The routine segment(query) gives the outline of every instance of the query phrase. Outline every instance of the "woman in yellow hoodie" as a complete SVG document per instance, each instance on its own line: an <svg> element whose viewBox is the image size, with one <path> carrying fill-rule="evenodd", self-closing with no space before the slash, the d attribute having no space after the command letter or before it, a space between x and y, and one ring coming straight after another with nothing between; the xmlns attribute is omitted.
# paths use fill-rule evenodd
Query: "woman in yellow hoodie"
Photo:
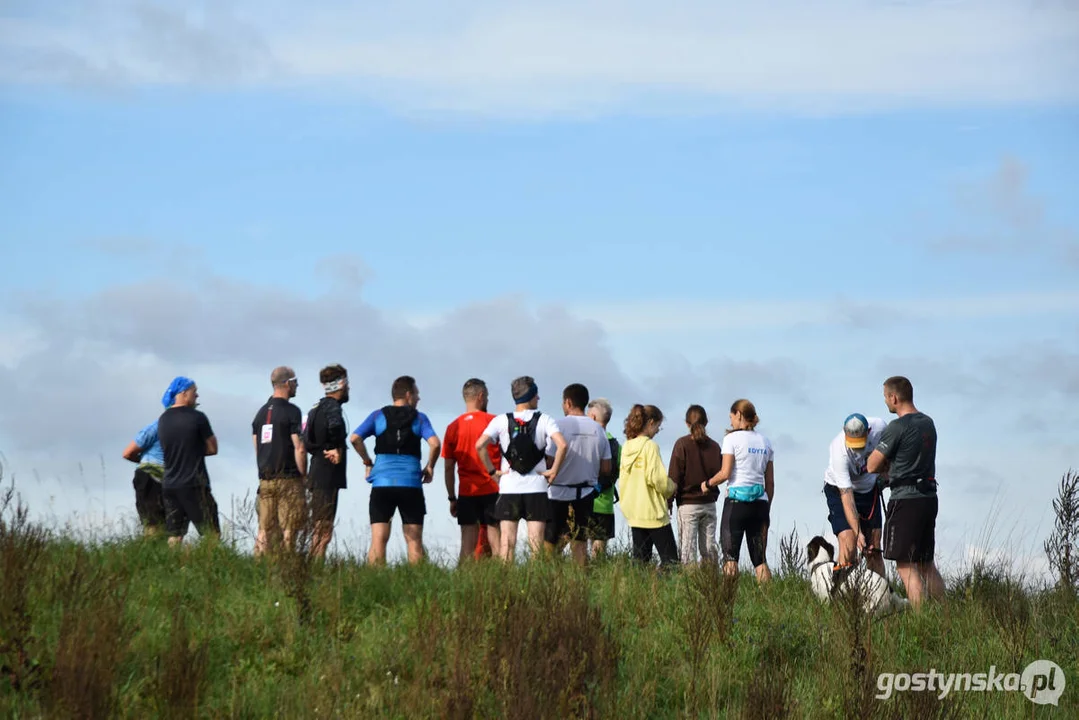
<svg viewBox="0 0 1079 720"><path fill-rule="evenodd" d="M633 558L648 563L652 561L653 547L659 552L661 566L678 565L679 557L669 511L669 500L675 492L675 486L669 477L657 443L652 439L660 429L663 419L663 413L655 406L638 404L633 406L623 426L627 440L621 451L620 472L620 507L631 529Z"/></svg>

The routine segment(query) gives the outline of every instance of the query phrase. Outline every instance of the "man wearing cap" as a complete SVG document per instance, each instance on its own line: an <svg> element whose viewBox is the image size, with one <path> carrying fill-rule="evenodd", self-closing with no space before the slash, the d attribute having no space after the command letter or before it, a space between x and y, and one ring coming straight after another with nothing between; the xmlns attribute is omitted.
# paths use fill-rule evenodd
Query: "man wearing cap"
<svg viewBox="0 0 1079 720"><path fill-rule="evenodd" d="M860 550L866 554L868 568L885 577L883 558L881 552L882 505L876 473L869 473L866 466L868 457L877 446L887 424L880 418L867 418L858 412L845 418L842 431L832 440L829 449L829 462L824 474L824 490L829 510L829 521L838 541L837 566L853 565Z"/></svg>
<svg viewBox="0 0 1079 720"><path fill-rule="evenodd" d="M306 518L305 480L307 472L307 455L301 434L303 419L302 411L289 400L297 394L298 381L292 369L282 365L271 372L272 396L257 412L252 423L252 435L258 469L257 512L259 527L254 550L255 555L262 554L282 541L290 549L294 548L297 533L302 527Z"/></svg>
<svg viewBox="0 0 1079 720"><path fill-rule="evenodd" d="M162 498L165 511L165 524L169 545L180 545L192 522L201 536L220 534L218 508L211 490L204 457L218 454L217 440L206 415L197 409L198 389L194 381L182 376L174 379L162 397L162 404L166 409L158 420L158 436L164 454L164 472L162 482Z"/></svg>

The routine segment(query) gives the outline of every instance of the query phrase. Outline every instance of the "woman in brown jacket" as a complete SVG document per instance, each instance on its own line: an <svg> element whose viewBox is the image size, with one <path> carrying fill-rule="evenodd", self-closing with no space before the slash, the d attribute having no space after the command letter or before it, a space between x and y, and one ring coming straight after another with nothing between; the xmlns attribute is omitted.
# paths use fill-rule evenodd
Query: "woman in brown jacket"
<svg viewBox="0 0 1079 720"><path fill-rule="evenodd" d="M668 473L676 488L674 499L677 503L681 558L682 565L694 564L699 549L701 560L718 561L718 553L716 544L718 487L705 492L700 489L703 482L711 477L722 468L721 446L707 435L706 428L708 421L705 409L699 405L692 405L687 410L685 420L689 433L676 441L673 449Z"/></svg>

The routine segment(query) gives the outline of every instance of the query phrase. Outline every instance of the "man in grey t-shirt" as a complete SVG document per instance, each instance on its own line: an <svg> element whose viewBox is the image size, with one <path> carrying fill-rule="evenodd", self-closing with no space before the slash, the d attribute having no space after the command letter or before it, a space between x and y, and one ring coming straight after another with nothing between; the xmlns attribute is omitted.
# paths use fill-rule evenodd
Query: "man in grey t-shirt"
<svg viewBox="0 0 1079 720"><path fill-rule="evenodd" d="M886 406L898 418L887 425L876 448L867 459L867 472L888 472L890 493L883 533L884 558L894 560L912 606L917 610L926 594L938 600L944 600L944 583L934 562L935 546L935 524L938 511L937 485L935 477L936 431L932 418L917 410L913 402L913 388L908 378L897 376L885 380L883 387Z"/></svg>

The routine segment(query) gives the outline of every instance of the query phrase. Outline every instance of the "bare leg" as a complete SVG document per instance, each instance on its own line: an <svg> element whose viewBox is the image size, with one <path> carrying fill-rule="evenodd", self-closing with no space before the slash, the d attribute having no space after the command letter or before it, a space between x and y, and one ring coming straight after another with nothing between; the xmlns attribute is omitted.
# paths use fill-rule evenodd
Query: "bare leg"
<svg viewBox="0 0 1079 720"><path fill-rule="evenodd" d="M539 557L543 547L544 535L546 524L544 521L527 521L527 530L531 554L533 558Z"/></svg>
<svg viewBox="0 0 1079 720"><path fill-rule="evenodd" d="M391 523L374 523L371 525L372 531L372 535L371 546L368 553L368 563L375 565L384 565L386 561L386 550L391 528Z"/></svg>
<svg viewBox="0 0 1079 720"><path fill-rule="evenodd" d="M406 542L408 554L408 562L415 565L421 562L424 558L424 552L422 540L423 524L405 524L403 527L403 532ZM385 560L385 549L383 549L383 563Z"/></svg>
<svg viewBox="0 0 1079 720"><path fill-rule="evenodd" d="M503 520L500 524L500 547L501 549L500 556L505 562L513 562L516 547L519 522Z"/></svg>
<svg viewBox="0 0 1079 720"><path fill-rule="evenodd" d="M479 536L480 526L476 525L460 525L461 539L461 545L459 559L460 564L472 558L475 551Z"/></svg>

